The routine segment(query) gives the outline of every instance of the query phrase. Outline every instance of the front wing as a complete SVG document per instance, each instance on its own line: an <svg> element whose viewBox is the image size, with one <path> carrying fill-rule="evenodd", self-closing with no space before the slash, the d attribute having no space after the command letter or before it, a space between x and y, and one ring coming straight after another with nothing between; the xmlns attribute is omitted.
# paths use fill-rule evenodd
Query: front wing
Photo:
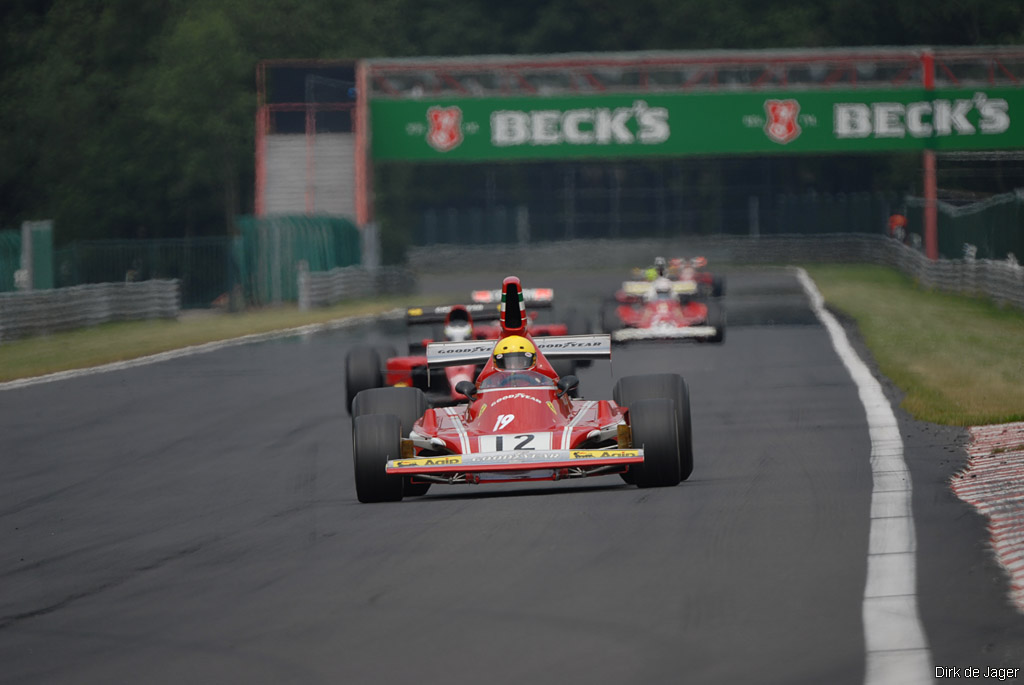
<svg viewBox="0 0 1024 685"><path fill-rule="evenodd" d="M717 329L713 326L688 326L675 328L626 328L611 332L611 341L620 342L643 340L710 338L716 335Z"/></svg>
<svg viewBox="0 0 1024 685"><path fill-rule="evenodd" d="M429 480L447 480L457 475L459 481L474 482L485 480L510 480L520 478L543 480L592 475L595 467L605 472L605 467L616 467L644 463L644 453L643 449L577 449L573 450L523 450L423 457L389 460L386 465L386 473L433 477Z"/></svg>

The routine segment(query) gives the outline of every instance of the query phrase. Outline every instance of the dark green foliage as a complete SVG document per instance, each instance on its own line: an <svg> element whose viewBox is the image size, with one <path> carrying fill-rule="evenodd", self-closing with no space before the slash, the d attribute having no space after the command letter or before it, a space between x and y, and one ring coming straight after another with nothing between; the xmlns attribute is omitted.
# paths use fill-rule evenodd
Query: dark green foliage
<svg viewBox="0 0 1024 685"><path fill-rule="evenodd" d="M484 0L225 0L215 3L186 0L143 2L136 0L4 0L0 10L0 228L15 228L23 219L55 219L58 245L77 239L168 238L230 234L233 216L252 212L255 67L260 59L305 58L357 59L367 57L651 50L734 49L852 45L965 45L1021 42L1024 7L1018 0L994 0L985 3L956 0L836 0L826 3L815 0L652 0L626 3L615 0L526 0L509 4ZM398 257L407 240L396 227L409 224L400 217L383 234L389 259ZM695 181L714 185L720 172L710 165ZM377 187L380 196L401 191L386 181ZM517 183L522 172L507 172L498 181Z"/></svg>

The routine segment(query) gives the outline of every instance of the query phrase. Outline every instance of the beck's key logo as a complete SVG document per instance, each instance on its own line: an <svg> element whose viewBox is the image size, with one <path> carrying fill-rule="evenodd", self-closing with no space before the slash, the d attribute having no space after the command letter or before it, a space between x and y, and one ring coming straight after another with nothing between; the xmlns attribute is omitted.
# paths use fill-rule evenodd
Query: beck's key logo
<svg viewBox="0 0 1024 685"><path fill-rule="evenodd" d="M766 135L772 140L781 144L786 144L796 139L802 132L797 120L800 108L799 103L793 99L785 100L766 100L764 106L767 118L764 128Z"/></svg>
<svg viewBox="0 0 1024 685"><path fill-rule="evenodd" d="M427 143L440 152L447 152L459 146L463 141L462 126L462 111L458 106L446 107L433 106L428 109L427 116L429 127L427 135Z"/></svg>

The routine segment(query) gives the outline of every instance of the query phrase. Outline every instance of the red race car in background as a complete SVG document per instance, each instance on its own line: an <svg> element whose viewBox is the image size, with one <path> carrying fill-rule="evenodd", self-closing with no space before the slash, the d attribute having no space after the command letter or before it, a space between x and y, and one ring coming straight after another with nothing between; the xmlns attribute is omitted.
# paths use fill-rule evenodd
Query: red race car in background
<svg viewBox="0 0 1024 685"><path fill-rule="evenodd" d="M614 342L645 340L675 340L682 339L719 343L724 342L726 324L724 310L719 303L702 301L698 296L699 286L695 280L672 280L665 276L658 276L652 281L625 281L613 300L605 303L602 310L602 327Z"/></svg>
<svg viewBox="0 0 1024 685"><path fill-rule="evenodd" d="M469 364L431 369L427 362L426 347L436 340L459 342L469 340L494 340L501 336L501 327L495 323L499 317L500 291L478 290L471 294L472 303L451 305L407 308L406 323L411 337L407 354L401 355L390 345L360 345L352 348L346 358L346 401L350 411L355 396L364 389L388 386L418 388L424 392L431 407L450 404L465 400L454 388L460 380L472 380L480 370L479 365ZM589 333L589 324L573 310L568 313L568 323L545 323L538 321L538 313L534 310L527 319L531 334L546 336ZM553 290L537 288L524 291L524 300L541 309L551 309L553 302ZM574 373L578 362L570 358L556 361L556 370L562 375Z"/></svg>
<svg viewBox="0 0 1024 685"><path fill-rule="evenodd" d="M499 339L429 343L426 357L431 368L482 364L476 379L459 381L456 390L464 400L455 406L430 408L421 389L409 387L372 388L356 395L352 409L353 458L356 492L359 502L400 501L404 496L424 495L432 484L463 484L549 480L614 475L640 487L672 487L691 475L693 462L688 391L683 378L675 373L625 377L616 384L612 400L584 400L571 398L569 391L580 382L574 375L559 376L550 362L556 359L611 358L611 343L608 335L551 336L534 338L523 308L519 279L510 276L504 280Z"/></svg>

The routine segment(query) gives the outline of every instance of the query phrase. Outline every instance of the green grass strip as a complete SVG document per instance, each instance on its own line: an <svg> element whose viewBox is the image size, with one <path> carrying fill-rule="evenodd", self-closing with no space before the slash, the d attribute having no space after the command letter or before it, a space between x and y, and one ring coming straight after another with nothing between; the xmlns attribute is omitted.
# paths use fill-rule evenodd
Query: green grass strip
<svg viewBox="0 0 1024 685"><path fill-rule="evenodd" d="M861 265L816 265L805 267L822 293L829 307L853 319L882 372L906 394L901 406L919 420L948 425L980 425L1024 420L1024 312L1012 307L1002 307L987 299L929 291L918 286L911 278L892 268Z"/></svg>
<svg viewBox="0 0 1024 685"><path fill-rule="evenodd" d="M128 360L198 344L232 339L255 333L263 333L332 321L349 317L380 313L407 305L410 298L404 296L350 301L330 307L303 312L293 305L282 306L240 313L186 312L177 320L154 320L110 323L64 332L0 343L0 382ZM432 304L453 301L456 297L447 295L422 298L416 304Z"/></svg>

